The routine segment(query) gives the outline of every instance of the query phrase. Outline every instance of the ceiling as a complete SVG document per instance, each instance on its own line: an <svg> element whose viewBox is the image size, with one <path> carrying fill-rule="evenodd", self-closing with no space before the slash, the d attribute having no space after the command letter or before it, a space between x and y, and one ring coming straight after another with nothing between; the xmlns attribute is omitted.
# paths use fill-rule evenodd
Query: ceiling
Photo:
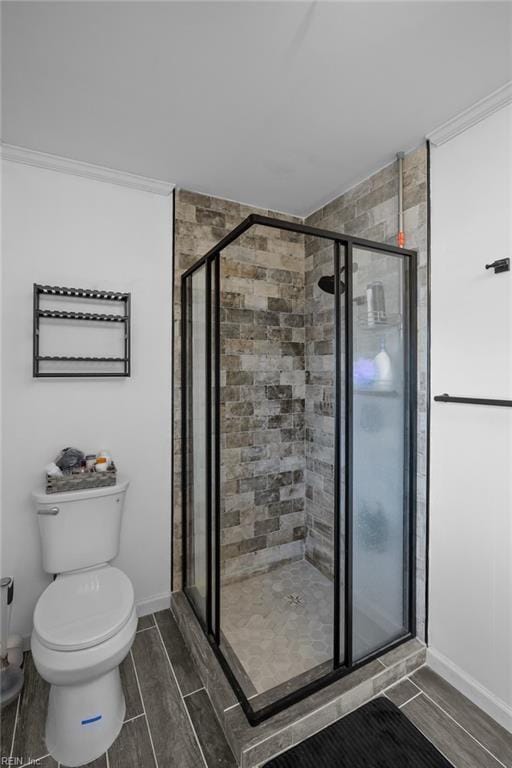
<svg viewBox="0 0 512 768"><path fill-rule="evenodd" d="M501 2L3 2L2 7L2 138L5 142L172 182L180 186L263 207L305 215L392 160L396 152L416 147L427 133L512 78L512 3Z"/></svg>

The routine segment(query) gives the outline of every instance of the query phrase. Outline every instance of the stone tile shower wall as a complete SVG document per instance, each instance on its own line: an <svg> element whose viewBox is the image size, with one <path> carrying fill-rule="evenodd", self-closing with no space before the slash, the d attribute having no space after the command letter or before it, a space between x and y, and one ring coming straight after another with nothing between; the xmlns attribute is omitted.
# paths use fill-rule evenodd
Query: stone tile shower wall
<svg viewBox="0 0 512 768"><path fill-rule="evenodd" d="M326 249L320 249L306 242L306 435L313 439L306 441L306 557L324 571L332 559L332 507L330 500L329 455L333 456L329 404L332 400L332 380L329 374L331 368L324 356L329 355L332 344L332 320L328 312L322 323L322 307L326 300L319 296L315 284L322 274L333 274L325 269ZM404 225L407 247L418 250L418 387L417 398L418 420L417 491L417 635L424 638L425 608L426 497L427 331L427 165L426 147L421 147L406 156L404 163ZM396 244L398 205L397 163L393 163L308 217L307 224L386 243ZM326 463L321 465L315 460L321 449Z"/></svg>
<svg viewBox="0 0 512 768"><path fill-rule="evenodd" d="M265 568L274 561L302 557L304 550L304 454L303 431L304 390L304 251L302 238L276 230L253 231L227 249L222 262L221 288L222 326L222 427L223 465L222 558L227 579ZM173 590L182 589L181 409L181 274L252 212L291 220L295 218L184 190L177 190L175 200L174 328L174 427Z"/></svg>
<svg viewBox="0 0 512 768"><path fill-rule="evenodd" d="M302 236L272 228L254 227L223 252L221 264L221 479L221 562L223 583L266 570L273 565L304 558L304 413L305 391L304 326L304 244Z"/></svg>
<svg viewBox="0 0 512 768"><path fill-rule="evenodd" d="M335 357L334 297L319 288L318 283L320 277L334 275L334 248L332 242L307 236L305 244L306 267L305 280L306 309L305 313L306 365L305 455L306 459L305 480L305 518L306 528L305 557L330 579L334 577L334 549L333 545L334 503Z"/></svg>

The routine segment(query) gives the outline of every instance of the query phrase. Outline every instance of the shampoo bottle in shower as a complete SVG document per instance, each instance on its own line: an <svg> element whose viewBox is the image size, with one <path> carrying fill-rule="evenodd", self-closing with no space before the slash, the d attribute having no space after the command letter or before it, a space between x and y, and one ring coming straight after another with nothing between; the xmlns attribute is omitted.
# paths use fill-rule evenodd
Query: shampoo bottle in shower
<svg viewBox="0 0 512 768"><path fill-rule="evenodd" d="M381 339L381 345L379 353L375 356L374 361L376 377L375 385L380 389L387 390L392 389L393 383L393 376L392 365L390 357L386 350L384 339Z"/></svg>

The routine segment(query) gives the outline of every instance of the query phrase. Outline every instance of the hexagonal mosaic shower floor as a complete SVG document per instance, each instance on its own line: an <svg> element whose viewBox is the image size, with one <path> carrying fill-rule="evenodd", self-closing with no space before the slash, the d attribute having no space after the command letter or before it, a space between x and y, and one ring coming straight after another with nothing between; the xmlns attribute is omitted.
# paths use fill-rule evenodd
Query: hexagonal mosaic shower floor
<svg viewBox="0 0 512 768"><path fill-rule="evenodd" d="M222 587L222 632L243 669L258 694L269 690L331 659L332 655L333 620L333 583L307 561L302 560L286 564L270 571Z"/></svg>

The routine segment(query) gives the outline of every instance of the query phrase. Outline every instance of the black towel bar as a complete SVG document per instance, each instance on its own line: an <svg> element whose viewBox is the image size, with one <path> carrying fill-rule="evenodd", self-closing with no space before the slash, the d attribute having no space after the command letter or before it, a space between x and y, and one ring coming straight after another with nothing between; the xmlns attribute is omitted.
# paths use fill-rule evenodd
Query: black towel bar
<svg viewBox="0 0 512 768"><path fill-rule="evenodd" d="M512 400L504 399L494 399L480 398L462 397L452 396L446 393L440 395L434 396L434 400L439 402L460 403L474 404L505 407L512 407Z"/></svg>

